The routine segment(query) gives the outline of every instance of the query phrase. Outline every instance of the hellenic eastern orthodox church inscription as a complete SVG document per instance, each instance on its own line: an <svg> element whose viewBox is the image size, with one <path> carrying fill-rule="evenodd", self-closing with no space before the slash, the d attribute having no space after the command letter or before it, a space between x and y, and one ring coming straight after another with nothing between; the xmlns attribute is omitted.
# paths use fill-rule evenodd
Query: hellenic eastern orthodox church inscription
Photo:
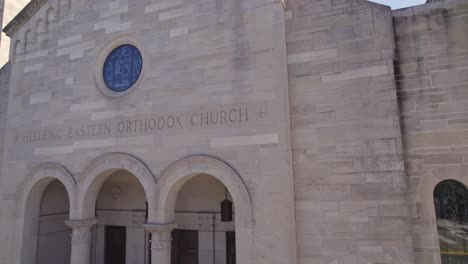
<svg viewBox="0 0 468 264"><path fill-rule="evenodd" d="M196 111L187 113L175 114L164 114L146 117L138 117L123 119L115 119L76 125L40 128L24 129L18 129L15 138L17 143L33 143L52 142L64 140L74 140L82 138L99 137L118 137L152 133L156 133L163 130L171 130L189 128L206 128L223 126L244 124L253 121L254 117L262 118L264 114L263 110L252 111L247 107L233 107L233 108L211 111Z"/></svg>

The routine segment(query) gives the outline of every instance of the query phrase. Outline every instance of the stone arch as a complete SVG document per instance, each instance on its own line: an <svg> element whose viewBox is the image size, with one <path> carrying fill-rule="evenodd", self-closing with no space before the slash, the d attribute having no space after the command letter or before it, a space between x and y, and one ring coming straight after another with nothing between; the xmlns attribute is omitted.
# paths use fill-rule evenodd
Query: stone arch
<svg viewBox="0 0 468 264"><path fill-rule="evenodd" d="M222 182L228 189L233 198L236 212L243 218L239 220L247 226L253 225L253 209L250 196L246 187L242 179L234 169L226 163L218 159L208 156L191 156L175 162L167 169L163 173L160 177L156 186L156 197L157 215L153 220L160 223L166 223L174 218L174 214L175 204L178 192L187 181L200 174L207 174L216 178Z"/></svg>
<svg viewBox="0 0 468 264"><path fill-rule="evenodd" d="M36 23L35 34L35 40L37 44L38 42L38 48L40 49L44 48L45 44L44 42L45 42L47 31L47 25L42 18L39 18Z"/></svg>
<svg viewBox="0 0 468 264"><path fill-rule="evenodd" d="M23 46L21 40L16 40L15 45L14 43L13 51L10 53L13 60L14 61L16 62L20 55L21 56L23 52Z"/></svg>
<svg viewBox="0 0 468 264"><path fill-rule="evenodd" d="M35 30L36 38L39 34L47 32L46 31L45 24L42 18L39 18L36 23L36 27Z"/></svg>
<svg viewBox="0 0 468 264"><path fill-rule="evenodd" d="M156 182L152 173L148 167L139 159L129 154L123 153L110 153L99 157L93 161L92 161L83 174L79 183L77 199L77 214L74 215L72 219L90 219L95 217L95 202L100 189L102 185L110 175L119 170L125 170L133 174L139 181L144 188L148 203L149 208L152 208L154 201L154 195L153 195Z"/></svg>
<svg viewBox="0 0 468 264"><path fill-rule="evenodd" d="M24 34L24 52L26 53L32 50L33 42L34 44L33 35L33 31L31 29L27 29Z"/></svg>
<svg viewBox="0 0 468 264"><path fill-rule="evenodd" d="M434 199L433 194L436 187L440 182L447 180L454 180L459 182L463 184L468 188L468 166L451 166L447 167L443 167L434 169L426 173L421 179L417 187L417 193L418 215L421 217L427 218L436 219L434 204Z"/></svg>
<svg viewBox="0 0 468 264"><path fill-rule="evenodd" d="M234 202L235 214L236 246L238 263L251 263L251 258L253 245L252 230L254 226L253 209L251 198L244 182L238 173L230 166L226 163L216 158L207 156L191 156L177 161L164 171L160 177L157 184L155 194L156 201L155 208L156 215L149 215L148 223L160 225L170 224L175 222L175 206L177 197L179 192L185 183L195 176L202 174L207 174L221 181L229 191Z"/></svg>
<svg viewBox="0 0 468 264"><path fill-rule="evenodd" d="M58 0L57 6L58 8L59 15L60 17L64 17L68 10L69 12L71 5L71 0Z"/></svg>
<svg viewBox="0 0 468 264"><path fill-rule="evenodd" d="M46 14L46 18L47 24L49 24L55 21L56 19L56 13L54 8L52 7L51 7L47 10Z"/></svg>
<svg viewBox="0 0 468 264"><path fill-rule="evenodd" d="M70 215L72 215L76 207L76 182L71 173L64 167L55 163L43 163L33 169L21 186L19 192L17 207L17 240L19 245L16 259L20 259L20 263L34 263L37 246L35 236L37 233L37 226L33 223L35 216L39 214L41 199L43 193L49 184L54 180L58 180L64 185L68 195L70 203Z"/></svg>

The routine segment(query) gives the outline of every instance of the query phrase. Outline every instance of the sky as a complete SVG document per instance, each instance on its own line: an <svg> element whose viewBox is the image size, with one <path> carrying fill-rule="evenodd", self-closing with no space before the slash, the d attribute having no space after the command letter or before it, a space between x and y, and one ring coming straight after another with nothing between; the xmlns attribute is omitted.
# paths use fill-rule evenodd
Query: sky
<svg viewBox="0 0 468 264"><path fill-rule="evenodd" d="M373 2L380 3L392 7L392 9L397 9L406 7L411 6L418 5L422 4L426 2L426 0L370 0Z"/></svg>

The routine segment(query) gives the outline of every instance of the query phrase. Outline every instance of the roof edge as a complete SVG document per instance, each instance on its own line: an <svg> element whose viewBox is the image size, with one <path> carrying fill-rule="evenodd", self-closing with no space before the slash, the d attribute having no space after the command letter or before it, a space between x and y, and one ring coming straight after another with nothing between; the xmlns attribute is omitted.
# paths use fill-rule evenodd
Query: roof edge
<svg viewBox="0 0 468 264"><path fill-rule="evenodd" d="M7 36L11 37L27 22L48 0L31 0L4 28L3 31Z"/></svg>

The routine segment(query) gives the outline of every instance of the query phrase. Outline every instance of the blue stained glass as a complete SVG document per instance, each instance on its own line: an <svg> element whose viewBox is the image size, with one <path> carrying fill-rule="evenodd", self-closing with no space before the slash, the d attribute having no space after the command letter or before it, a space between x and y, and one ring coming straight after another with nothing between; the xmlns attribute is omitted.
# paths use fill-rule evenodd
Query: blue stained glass
<svg viewBox="0 0 468 264"><path fill-rule="evenodd" d="M141 73L143 64L142 56L139 50L134 46L129 44L125 44L114 49L108 56L103 67L103 79L108 88L116 92L122 92L130 88L138 79Z"/></svg>

